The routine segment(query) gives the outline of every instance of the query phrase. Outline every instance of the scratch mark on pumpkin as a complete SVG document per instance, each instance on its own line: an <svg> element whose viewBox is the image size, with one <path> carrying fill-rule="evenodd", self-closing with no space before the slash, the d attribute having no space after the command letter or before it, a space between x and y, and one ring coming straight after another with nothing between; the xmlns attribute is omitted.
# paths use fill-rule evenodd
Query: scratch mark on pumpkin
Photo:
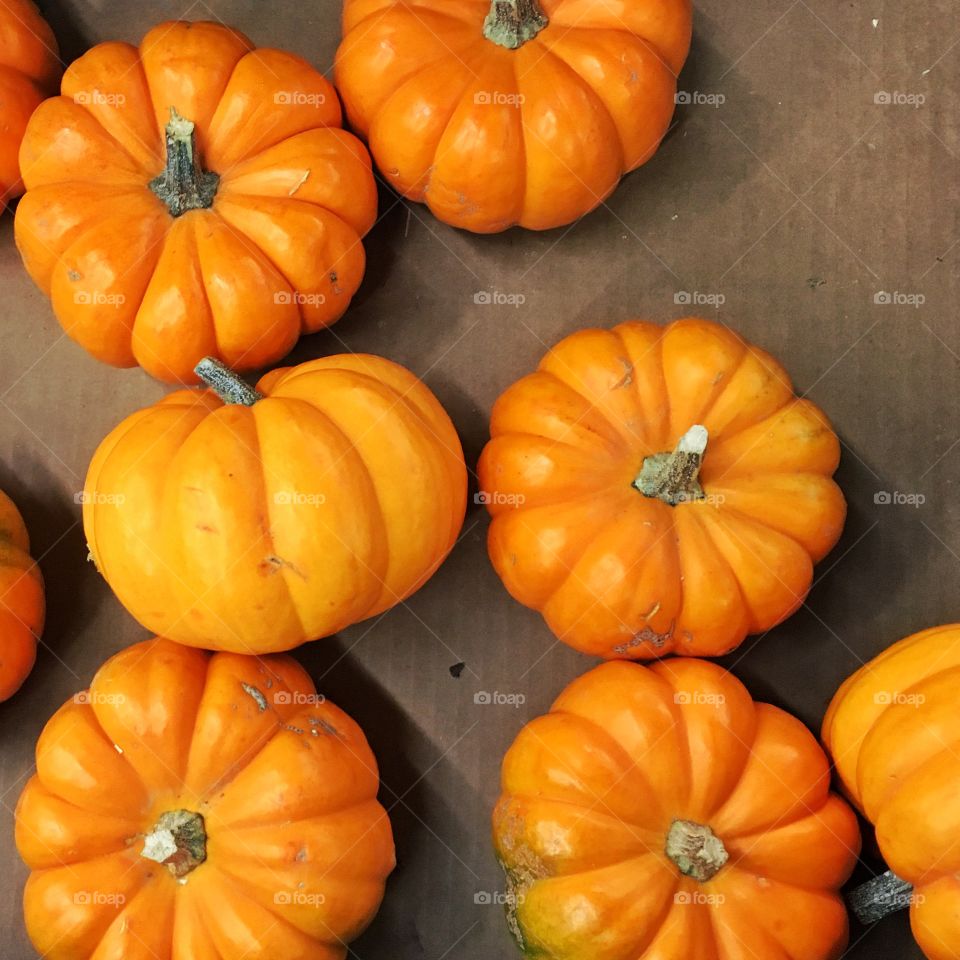
<svg viewBox="0 0 960 960"><path fill-rule="evenodd" d="M258 568L263 575L273 575L278 573L284 566L306 581L308 578L297 566L286 560L276 555L271 554L266 557L258 564Z"/></svg>
<svg viewBox="0 0 960 960"><path fill-rule="evenodd" d="M674 622L671 622L667 630L659 634L647 625L640 631L634 634L628 642L613 647L613 652L618 655L622 655L645 643L657 650L661 649L673 635Z"/></svg>
<svg viewBox="0 0 960 960"><path fill-rule="evenodd" d="M644 620L648 620L655 616L657 612L661 609L661 602L657 601L647 614L643 614L641 615Z"/></svg>
<svg viewBox="0 0 960 960"><path fill-rule="evenodd" d="M288 197L294 196L307 180L311 172L308 168L298 181L288 192Z"/></svg>
<svg viewBox="0 0 960 960"><path fill-rule="evenodd" d="M197 529L203 532L214 533L218 532L215 527L209 524L201 523L196 524L196 529Z"/></svg>
<svg viewBox="0 0 960 960"><path fill-rule="evenodd" d="M308 722L312 725L311 734L317 735L316 727L318 727L326 733L330 735L340 737L340 732L330 723L324 719L313 716L308 716Z"/></svg>
<svg viewBox="0 0 960 960"><path fill-rule="evenodd" d="M634 368L632 363L624 358L620 358L624 368L624 372L621 378L614 384L613 389L625 388L633 383L633 374Z"/></svg>
<svg viewBox="0 0 960 960"><path fill-rule="evenodd" d="M263 693L256 687L241 681L241 686L246 693L256 702L259 712L263 712L267 710L267 702Z"/></svg>

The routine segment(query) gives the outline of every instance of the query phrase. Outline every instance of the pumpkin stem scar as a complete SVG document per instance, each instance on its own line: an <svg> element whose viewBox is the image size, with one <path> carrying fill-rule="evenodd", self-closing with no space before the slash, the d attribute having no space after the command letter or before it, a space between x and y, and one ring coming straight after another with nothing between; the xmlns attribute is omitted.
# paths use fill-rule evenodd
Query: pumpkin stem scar
<svg viewBox="0 0 960 960"><path fill-rule="evenodd" d="M909 907L913 898L913 887L890 870L865 882L854 888L847 896L848 905L859 922L864 925L868 925L890 914Z"/></svg>
<svg viewBox="0 0 960 960"><path fill-rule="evenodd" d="M645 496L661 500L671 506L681 503L705 498L704 492L698 481L698 476L708 439L708 431L701 425L694 425L680 439L675 449L671 452L652 454L644 459L640 473L632 485Z"/></svg>
<svg viewBox="0 0 960 960"><path fill-rule="evenodd" d="M175 107L170 107L171 117L165 128L166 142L166 161L164 171L149 183L149 188L166 206L171 215L176 218L191 210L209 208L212 204L218 188L220 179L219 175L202 169L196 149L196 135L194 122L180 116Z"/></svg>
<svg viewBox="0 0 960 960"><path fill-rule="evenodd" d="M667 835L665 847L665 853L682 874L702 882L712 879L720 870L728 860L729 856L722 842L713 832L710 827L691 821L677 819L673 821Z"/></svg>
<svg viewBox="0 0 960 960"><path fill-rule="evenodd" d="M206 833L202 814L180 809L164 813L150 832L145 837L141 857L166 865L173 876L179 879L186 876L206 859Z"/></svg>
<svg viewBox="0 0 960 960"><path fill-rule="evenodd" d="M539 7L538 0L492 0L490 10L484 22L483 35L489 40L507 49L516 49L535 37L549 22Z"/></svg>
<svg viewBox="0 0 960 960"><path fill-rule="evenodd" d="M207 386L211 388L224 403L251 406L265 397L246 383L243 379L215 358L205 357L194 367L194 372Z"/></svg>

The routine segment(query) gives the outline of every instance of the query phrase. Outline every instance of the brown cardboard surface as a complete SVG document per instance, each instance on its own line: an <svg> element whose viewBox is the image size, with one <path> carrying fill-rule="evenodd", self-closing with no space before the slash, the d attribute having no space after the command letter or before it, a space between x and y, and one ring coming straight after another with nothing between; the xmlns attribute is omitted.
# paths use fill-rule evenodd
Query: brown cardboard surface
<svg viewBox="0 0 960 960"><path fill-rule="evenodd" d="M724 659L755 695L793 711L815 729L837 684L860 663L909 631L960 618L960 506L957 499L960 215L960 37L952 0L826 2L822 0L697 1L694 45L679 89L723 97L678 108L674 128L652 162L626 179L605 207L565 230L482 237L456 232L383 190L380 221L367 239L368 273L354 306L332 331L301 341L291 360L344 350L377 352L405 364L427 382L453 416L472 468L486 436L489 408L505 386L532 369L548 345L577 328L640 316L663 321L695 311L716 317L782 359L798 387L828 412L844 444L839 474L851 510L843 540L822 565L808 603L791 620ZM504 888L489 843L489 815L497 793L500 759L517 731L592 661L556 642L538 616L510 600L485 558L486 516L471 500L461 541L426 588L382 618L305 647L297 653L325 694L361 722L382 765L383 792L395 830L399 862L381 912L351 953L362 960L476 960L515 955L500 908L477 901ZM166 389L138 370L120 371L98 364L66 338L19 263L9 211L0 221L0 484L24 511L48 586L49 621L37 667L19 695L0 707L0 955L7 960L35 957L22 927L20 897L26 874L13 847L13 813L39 731L57 706L86 684L107 656L145 636L87 561L76 496L95 445L123 416L159 398ZM69 59L106 38L136 41L153 22L176 16L227 20L262 45L285 46L327 71L339 37L338 2L44 0L43 7ZM867 931L854 927L850 958L919 958L903 914ZM479 691L523 694L518 707L476 704ZM519 306L476 303L480 291L523 295ZM877 503L879 492L922 494L921 506ZM880 291L923 298L919 306L875 302ZM868 841L862 874L879 866ZM713 299L692 310L680 295Z"/></svg>

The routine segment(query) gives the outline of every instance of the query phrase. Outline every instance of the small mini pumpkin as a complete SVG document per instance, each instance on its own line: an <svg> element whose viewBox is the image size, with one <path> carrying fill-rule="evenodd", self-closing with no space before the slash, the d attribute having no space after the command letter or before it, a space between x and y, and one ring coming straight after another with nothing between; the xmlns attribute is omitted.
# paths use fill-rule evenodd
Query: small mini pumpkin
<svg viewBox="0 0 960 960"><path fill-rule="evenodd" d="M385 611L417 590L435 571L454 544L465 514L466 472L458 437L446 413L428 388L406 369L380 357L353 354L327 357L266 374L255 391L214 361L206 360L197 369L218 391L179 391L127 418L104 439L92 459L85 486L83 521L92 558L126 609L150 630L186 644L245 653L284 651Z"/></svg>
<svg viewBox="0 0 960 960"><path fill-rule="evenodd" d="M137 47L117 42L99 44L71 65L63 78L62 95L45 102L30 121L19 157L27 192L16 211L16 241L29 274L49 297L65 332L100 360L123 368L138 364L163 381L193 383L195 363L209 354L240 370L267 366L287 354L299 336L327 326L341 317L361 281L366 263L361 239L376 219L377 197L369 156L360 141L340 128L340 101L328 81L300 57L278 50L254 47L244 35L217 23L170 22L154 27Z"/></svg>
<svg viewBox="0 0 960 960"><path fill-rule="evenodd" d="M924 630L895 643L849 677L834 696L824 720L822 735L845 792L875 826L878 847L891 870L852 892L850 899L855 912L865 924L908 905L913 933L929 960L955 960L960 939L960 805L956 799L960 790L960 623Z"/></svg>
<svg viewBox="0 0 960 960"><path fill-rule="evenodd" d="M690 0L435 0L345 0L343 16L344 39L336 55L335 76L351 124L367 138L374 157L387 182L403 196L426 203L441 221L480 233L498 232L515 224L537 230L561 226L596 208L615 188L621 176L649 160L665 134L674 110L676 78L687 56L691 34Z"/></svg>
<svg viewBox="0 0 960 960"><path fill-rule="evenodd" d="M493 815L494 843L506 877L509 926L525 955L540 960L781 960L786 957L820 960L839 958L847 939L847 913L837 891L853 869L859 849L859 830L853 810L829 789L830 765L815 739L798 720L774 706L754 702L740 681L711 662L674 658L648 667L624 662L603 664L571 683L547 713L526 725L503 759L502 794Z"/></svg>
<svg viewBox="0 0 960 960"><path fill-rule="evenodd" d="M20 687L30 672L35 662L37 642L42 632L45 615L45 603L43 579L38 567L29 554L29 538L21 516L10 499L0 490L0 702L9 699Z"/></svg>
<svg viewBox="0 0 960 960"><path fill-rule="evenodd" d="M795 396L788 376L777 361L720 324L690 317L662 327L637 320L607 330L589 329L572 334L549 351L535 372L515 383L495 402L490 438L479 463L480 486L492 518L488 541L491 561L509 591L519 601L541 612L558 638L584 652L604 658L650 658L670 653L716 656L734 649L747 635L768 630L798 609L811 587L813 567L838 541L845 518L845 500L831 477L839 462L840 445L825 415L811 402Z"/></svg>
<svg viewBox="0 0 960 960"><path fill-rule="evenodd" d="M24 895L25 926L37 951L50 960L87 960L110 957L140 960L271 960L295 957L340 960L378 909L395 856L389 819L376 798L379 782L376 762L358 724L319 695L304 670L290 658L209 654L158 638L127 648L100 667L88 691L71 699L49 720L36 746L37 773L25 785L16 810L16 846L31 871Z"/></svg>
<svg viewBox="0 0 960 960"><path fill-rule="evenodd" d="M8 201L20 195L23 189L18 158L22 138L31 114L45 97L55 92L61 73L57 42L52 30L31 0L4 0L0 5L0 212Z"/></svg>

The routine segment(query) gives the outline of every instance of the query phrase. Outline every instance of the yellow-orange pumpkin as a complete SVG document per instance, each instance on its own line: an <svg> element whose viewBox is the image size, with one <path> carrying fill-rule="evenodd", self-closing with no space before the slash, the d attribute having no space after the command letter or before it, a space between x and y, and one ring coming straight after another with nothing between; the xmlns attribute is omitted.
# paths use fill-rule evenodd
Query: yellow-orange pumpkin
<svg viewBox="0 0 960 960"><path fill-rule="evenodd" d="M401 195L426 203L439 220L483 234L503 230L514 224L538 230L564 225L595 208L613 191L622 175L646 162L656 151L673 115L677 76L687 55L691 33L690 0L417 0L345 0L343 15L344 40L336 55L335 76L351 124L363 134L384 177Z"/></svg>
<svg viewBox="0 0 960 960"><path fill-rule="evenodd" d="M842 531L846 502L831 476L839 463L840 445L824 414L812 402L795 396L788 375L777 361L720 324L688 317L663 327L637 320L607 330L589 329L572 334L549 351L536 372L515 383L495 402L490 440L479 461L480 486L492 517L488 542L491 561L512 596L542 613L554 634L573 647L603 658L648 658L670 653L715 656L735 648L747 634L768 630L798 609L810 589L814 564L831 549Z"/></svg>
<svg viewBox="0 0 960 960"><path fill-rule="evenodd" d="M56 37L31 0L4 0L0 5L0 212L6 202L23 193L18 156L22 138L30 116L46 95L54 94L61 72Z"/></svg>
<svg viewBox="0 0 960 960"><path fill-rule="evenodd" d="M435 571L454 544L465 510L466 472L458 437L446 413L428 388L405 368L376 356L342 354L267 373L255 391L209 360L198 367L228 403L210 391L179 391L127 418L104 439L91 461L85 488L84 527L94 562L129 612L150 630L186 644L245 653L284 651L385 611L417 590Z"/></svg>
<svg viewBox="0 0 960 960"><path fill-rule="evenodd" d="M30 672L35 662L37 641L43 629L45 614L45 603L43 579L38 567L29 554L29 538L21 516L12 501L0 490L0 701L6 700L18 690Z"/></svg>
<svg viewBox="0 0 960 960"><path fill-rule="evenodd" d="M48 297L65 332L98 359L123 368L138 364L162 381L194 383L193 367L206 355L216 356L239 370L271 365L287 353L300 335L331 325L342 315L360 284L366 263L361 238L375 221L377 200L370 158L358 139L340 128L341 110L331 83L303 59L280 50L254 47L248 38L220 23L171 21L150 29L138 47L114 41L97 45L67 68L60 96L45 102L30 120L19 156L27 192L16 213L15 239L29 274Z"/></svg>
<svg viewBox="0 0 960 960"><path fill-rule="evenodd" d="M821 733L844 789L875 827L878 846L892 872L851 896L858 912L867 920L909 904L912 931L929 960L955 960L960 940L960 786L960 623L926 629L894 644L847 679L831 701Z"/></svg>
<svg viewBox="0 0 960 960"><path fill-rule="evenodd" d="M672 659L648 667L624 662L603 664L571 683L548 712L523 728L503 760L502 793L493 815L495 850L506 872L508 916L513 933L527 956L545 960L820 960L839 957L847 940L847 913L837 891L852 870L860 847L855 813L829 789L830 765L815 739L798 720L774 706L754 702L739 680L712 663L691 659Z"/></svg>
<svg viewBox="0 0 960 960"><path fill-rule="evenodd" d="M16 810L16 845L31 871L24 897L26 928L38 952L48 960L278 960L284 958L343 960L347 942L357 936L377 911L395 857L390 822L376 798L379 781L376 762L357 723L317 694L308 674L290 658L210 654L156 638L118 653L99 669L88 691L71 699L49 720L36 746L37 771L25 787Z"/></svg>

